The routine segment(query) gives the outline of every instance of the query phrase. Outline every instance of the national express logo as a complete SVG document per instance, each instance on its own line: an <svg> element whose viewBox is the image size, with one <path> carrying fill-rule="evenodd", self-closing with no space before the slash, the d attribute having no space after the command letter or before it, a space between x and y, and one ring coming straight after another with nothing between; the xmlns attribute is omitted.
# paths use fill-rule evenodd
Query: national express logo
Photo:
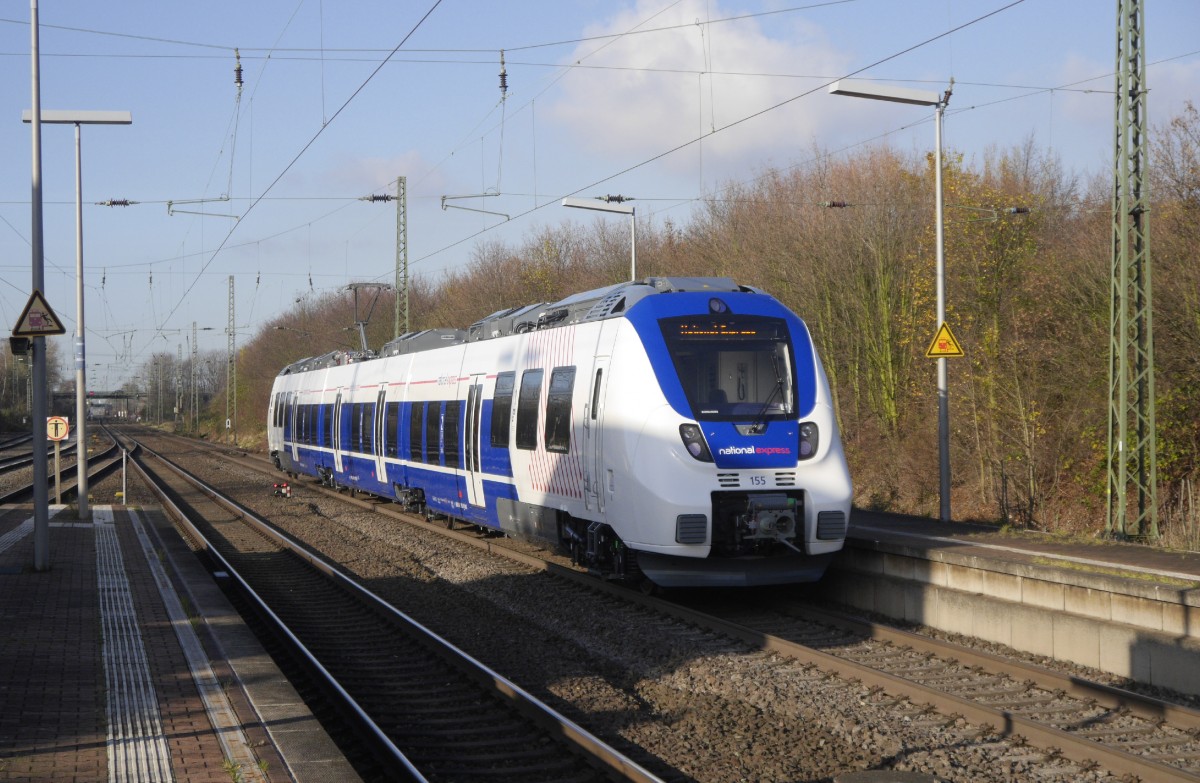
<svg viewBox="0 0 1200 783"><path fill-rule="evenodd" d="M723 456L740 455L789 455L793 452L789 447L737 446L729 446L718 449L718 454Z"/></svg>

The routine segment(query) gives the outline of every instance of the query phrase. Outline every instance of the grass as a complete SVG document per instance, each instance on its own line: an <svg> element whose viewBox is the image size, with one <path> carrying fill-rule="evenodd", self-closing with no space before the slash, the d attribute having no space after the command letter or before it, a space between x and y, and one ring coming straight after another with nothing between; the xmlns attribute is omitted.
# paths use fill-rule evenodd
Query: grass
<svg viewBox="0 0 1200 783"><path fill-rule="evenodd" d="M242 772L241 765L231 759L226 758L222 764L222 768L229 776L232 783L240 783L244 780Z"/></svg>
<svg viewBox="0 0 1200 783"><path fill-rule="evenodd" d="M1034 558L1035 564L1082 572L1095 573L1106 575L1189 588L1200 587L1200 582L1186 580L1147 573L1122 569L1118 567L1108 567L1074 562L1039 556Z"/></svg>

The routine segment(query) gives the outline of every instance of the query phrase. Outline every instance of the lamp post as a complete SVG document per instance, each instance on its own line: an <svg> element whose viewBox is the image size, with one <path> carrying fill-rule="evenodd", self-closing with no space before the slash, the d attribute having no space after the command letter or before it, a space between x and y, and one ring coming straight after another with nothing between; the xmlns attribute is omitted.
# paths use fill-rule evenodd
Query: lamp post
<svg viewBox="0 0 1200 783"><path fill-rule="evenodd" d="M633 198L620 195L608 195L589 199L583 199L567 197L562 200L562 206L631 215L631 268L630 281L636 281L636 208L632 206L626 206L623 202L632 201Z"/></svg>
<svg viewBox="0 0 1200 783"><path fill-rule="evenodd" d="M77 313L75 339L76 403L75 409L76 425L78 516L80 520L89 518L87 468L86 385L83 261L81 130L82 124L127 125L132 123L130 111L82 111L40 110L39 115L40 123L63 124L75 125L76 247L76 299ZM23 112L23 121L32 123L33 111L29 110Z"/></svg>
<svg viewBox="0 0 1200 783"><path fill-rule="evenodd" d="M942 169L942 131L944 111L952 92L948 88L943 95L929 91L875 84L867 81L842 79L829 86L830 94L924 106L932 106L935 110L935 194L937 323L940 331L945 324L944 200ZM940 520L951 521L949 437L948 365L946 356L937 356Z"/></svg>

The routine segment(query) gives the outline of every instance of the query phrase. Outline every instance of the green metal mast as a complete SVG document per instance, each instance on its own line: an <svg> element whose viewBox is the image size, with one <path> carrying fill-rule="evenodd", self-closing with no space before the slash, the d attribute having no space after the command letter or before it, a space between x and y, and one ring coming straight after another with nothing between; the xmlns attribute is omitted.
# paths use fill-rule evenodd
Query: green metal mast
<svg viewBox="0 0 1200 783"><path fill-rule="evenodd" d="M1108 454L1108 513L1105 534L1117 537L1158 538L1157 505L1155 403L1152 318L1152 295L1148 216L1149 204L1145 187L1147 147L1145 140L1146 107L1145 56L1142 41L1144 18L1141 0L1117 0L1118 22L1116 70L1116 91L1110 348Z"/></svg>

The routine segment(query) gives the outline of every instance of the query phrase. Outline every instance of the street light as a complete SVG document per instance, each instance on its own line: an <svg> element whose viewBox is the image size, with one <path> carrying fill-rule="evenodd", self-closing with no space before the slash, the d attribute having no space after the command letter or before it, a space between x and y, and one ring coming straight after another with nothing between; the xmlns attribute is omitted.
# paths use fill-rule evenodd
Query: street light
<svg viewBox="0 0 1200 783"><path fill-rule="evenodd" d="M942 177L942 131L944 110L949 100L953 85L940 96L936 92L884 85L858 80L842 79L829 86L830 94L924 106L932 106L935 110L935 187L937 320L939 333L945 325L944 204ZM949 440L948 366L946 356L937 356L938 392L939 469L940 517L943 522L951 520Z"/></svg>
<svg viewBox="0 0 1200 783"><path fill-rule="evenodd" d="M77 313L75 343L76 396L75 414L76 418L78 516L80 520L89 518L88 495L86 421L86 375L84 313L83 253L81 138L81 124L127 125L132 123L130 111L83 111L39 110L40 123L63 124L75 124L76 246L76 297ZM33 110L25 110L22 118L24 122L32 122ZM34 426L40 426L35 420Z"/></svg>
<svg viewBox="0 0 1200 783"><path fill-rule="evenodd" d="M583 199L567 197L562 200L562 206L566 207L586 209L631 215L631 281L636 281L636 224L635 207L626 205L622 202L633 201L633 197L625 197L621 195L598 196L594 199Z"/></svg>

